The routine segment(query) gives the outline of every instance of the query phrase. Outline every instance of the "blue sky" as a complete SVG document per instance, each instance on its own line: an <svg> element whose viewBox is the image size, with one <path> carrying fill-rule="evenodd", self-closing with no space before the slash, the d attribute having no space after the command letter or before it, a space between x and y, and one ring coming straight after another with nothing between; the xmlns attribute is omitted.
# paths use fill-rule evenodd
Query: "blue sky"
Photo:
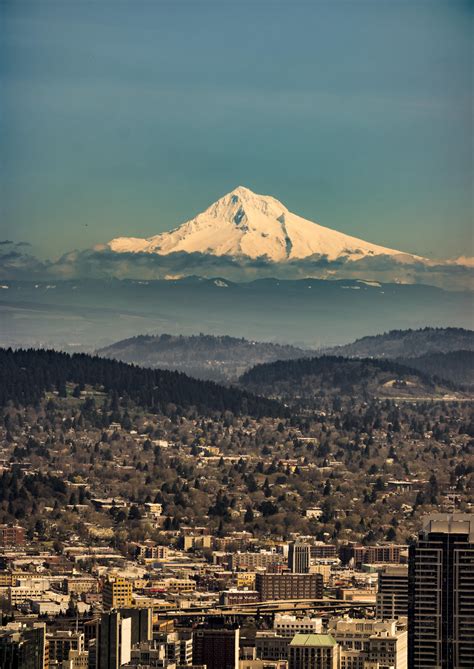
<svg viewBox="0 0 474 669"><path fill-rule="evenodd" d="M289 0L169 0L122 2L118 0L0 1L0 84L1 88L0 145L0 212L3 238L30 242L38 255L51 258L73 248L84 248L120 235L150 236L181 223L239 184L278 198L296 213L333 228L388 246L439 258L472 253L472 3L449 0L424 2L388 0L329 2Z"/></svg>

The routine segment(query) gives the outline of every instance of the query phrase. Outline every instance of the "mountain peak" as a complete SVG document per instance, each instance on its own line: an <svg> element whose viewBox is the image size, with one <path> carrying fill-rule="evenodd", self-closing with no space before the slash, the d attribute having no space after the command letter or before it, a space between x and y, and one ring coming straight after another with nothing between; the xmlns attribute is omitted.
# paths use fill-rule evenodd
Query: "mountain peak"
<svg viewBox="0 0 474 669"><path fill-rule="evenodd" d="M240 185L219 199L229 198L233 196L238 197L245 200L266 199L270 198L275 199L269 196L258 194L253 191L247 187Z"/></svg>
<svg viewBox="0 0 474 669"><path fill-rule="evenodd" d="M276 219L287 211L283 204L271 196L261 195L243 186L238 187L221 197L197 218L207 216L213 219L218 219L221 224L230 224L247 232L253 227L261 228L270 227L269 223L270 219ZM264 217L268 221L258 220Z"/></svg>
<svg viewBox="0 0 474 669"><path fill-rule="evenodd" d="M416 257L395 250L376 245L325 227L292 213L280 202L272 196L257 194L245 186L238 186L208 207L205 211L175 229L147 239L119 238L110 241L107 247L116 252L141 252L165 255L178 252L207 254L217 256L230 256L236 258L264 259L277 262L323 256L329 260L344 258L355 260L368 256L384 255L397 256L407 261Z"/></svg>
<svg viewBox="0 0 474 669"><path fill-rule="evenodd" d="M250 189L244 186L240 185L227 194L227 196L232 196L234 195L240 197L258 197L258 195Z"/></svg>
<svg viewBox="0 0 474 669"><path fill-rule="evenodd" d="M283 209L285 207L272 196L259 194L244 186L238 186L221 197L208 208L211 208L219 203L230 204L235 204L239 202L243 204L249 204L258 205L258 203L271 201L280 205Z"/></svg>

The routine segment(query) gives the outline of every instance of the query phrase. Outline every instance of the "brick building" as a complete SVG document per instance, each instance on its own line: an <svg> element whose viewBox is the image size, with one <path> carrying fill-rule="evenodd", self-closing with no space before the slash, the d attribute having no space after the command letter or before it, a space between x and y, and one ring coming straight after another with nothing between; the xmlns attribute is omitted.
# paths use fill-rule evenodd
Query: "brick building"
<svg viewBox="0 0 474 669"><path fill-rule="evenodd" d="M261 601L283 600L290 599L321 599L323 595L323 578L321 574L306 574L287 573L283 574L256 574L256 589L259 593Z"/></svg>
<svg viewBox="0 0 474 669"><path fill-rule="evenodd" d="M0 546L4 547L9 546L23 546L25 543L25 531L23 527L16 525L12 525L2 524L0 527Z"/></svg>

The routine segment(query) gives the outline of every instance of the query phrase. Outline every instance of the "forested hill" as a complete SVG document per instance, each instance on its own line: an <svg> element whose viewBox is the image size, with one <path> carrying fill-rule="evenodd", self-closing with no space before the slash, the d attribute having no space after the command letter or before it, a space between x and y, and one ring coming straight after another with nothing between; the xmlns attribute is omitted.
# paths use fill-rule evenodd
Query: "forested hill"
<svg viewBox="0 0 474 669"><path fill-rule="evenodd" d="M433 376L451 381L468 389L474 387L474 351L466 350L460 350L443 353L428 353L417 358L401 359L396 360L400 363L404 364Z"/></svg>
<svg viewBox="0 0 474 669"><path fill-rule="evenodd" d="M453 351L474 351L474 331L462 328L437 328L428 327L421 329L394 330L378 335L364 337L344 346L340 346L325 350L325 354L349 357L404 358L416 357L430 353L445 353Z"/></svg>
<svg viewBox="0 0 474 669"><path fill-rule="evenodd" d="M364 359L351 359L334 356L317 357L258 365L247 372L241 377L240 382L243 387L254 392L287 400L291 399L296 400L312 398L322 394L347 396L395 398L434 398L453 393L454 384L436 379L423 372L390 360Z"/></svg>
<svg viewBox="0 0 474 669"><path fill-rule="evenodd" d="M50 350L16 350L0 348L0 407L11 401L19 405L37 404L46 392L57 391L61 397L66 395L66 384L89 385L110 394L126 395L139 406L159 412L165 409L171 403L180 408L196 407L199 412L206 414L227 411L237 414L248 414L256 417L284 415L284 409L278 403L258 397L239 389L220 386L214 382L197 380L178 372L146 369L123 363L82 354L71 355Z"/></svg>
<svg viewBox="0 0 474 669"><path fill-rule="evenodd" d="M162 334L157 336L149 335L140 335L120 341L98 350L100 356L149 367L181 371L199 378L226 382L235 380L250 367L261 363L302 357L310 352L293 346L254 341L228 336L194 335L190 336Z"/></svg>

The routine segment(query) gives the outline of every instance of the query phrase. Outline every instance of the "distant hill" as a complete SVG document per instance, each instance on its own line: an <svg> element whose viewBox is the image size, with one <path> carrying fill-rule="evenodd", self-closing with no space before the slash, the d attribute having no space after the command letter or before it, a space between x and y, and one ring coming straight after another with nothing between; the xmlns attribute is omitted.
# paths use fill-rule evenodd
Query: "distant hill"
<svg viewBox="0 0 474 669"><path fill-rule="evenodd" d="M324 354L342 356L347 357L405 358L413 358L433 353L446 353L454 351L474 351L474 331L462 328L449 327L445 328L437 328L427 327L422 329L392 330L386 333L373 336L368 336L358 339L351 344L325 349Z"/></svg>
<svg viewBox="0 0 474 669"><path fill-rule="evenodd" d="M155 336L145 335L129 338L100 349L96 352L102 357L111 358L148 367L177 370L198 378L219 381L229 381L236 380L249 368L261 363L298 358L315 353L291 346L262 342L250 341L243 338L236 338L228 336L214 336L201 334L192 336L174 336L166 334Z"/></svg>
<svg viewBox="0 0 474 669"><path fill-rule="evenodd" d="M307 401L322 395L328 396L405 399L434 399L454 395L454 385L434 378L423 372L391 360L363 359L350 359L334 356L321 356L321 357L287 361L281 361L256 366L245 373L240 380L241 385L251 391L270 397L274 397L286 402L297 401Z"/></svg>
<svg viewBox="0 0 474 669"><path fill-rule="evenodd" d="M188 335L204 332L216 335L225 334L257 341L281 341L310 350L339 345L382 329L458 326L472 328L472 293L449 291L428 286L399 283L369 283L356 280L329 280L309 279L295 280L269 279L238 283L219 278L211 279L190 277L163 281L103 280L73 280L49 282L31 281L0 281L0 345L42 348L89 352L140 333L161 332ZM456 345L458 349L470 350L471 346ZM415 355L424 354L427 350L421 347ZM405 355L403 351L396 351L395 356Z"/></svg>
<svg viewBox="0 0 474 669"><path fill-rule="evenodd" d="M404 364L421 371L432 376L447 380L464 387L470 389L474 388L474 351L470 350L460 350L443 353L431 353L415 358L400 358L396 360L400 363Z"/></svg>
<svg viewBox="0 0 474 669"><path fill-rule="evenodd" d="M246 414L258 417L284 415L284 409L278 403L258 397L240 389L224 387L209 381L201 381L177 372L146 369L111 360L80 354L71 355L50 350L16 350L0 348L0 406L4 406L11 402L22 406L37 405L45 393L57 391L60 397L67 395L66 384L90 385L117 397L127 397L140 407L158 412L163 411L170 404L182 409L194 407L202 414L229 411L238 414Z"/></svg>

